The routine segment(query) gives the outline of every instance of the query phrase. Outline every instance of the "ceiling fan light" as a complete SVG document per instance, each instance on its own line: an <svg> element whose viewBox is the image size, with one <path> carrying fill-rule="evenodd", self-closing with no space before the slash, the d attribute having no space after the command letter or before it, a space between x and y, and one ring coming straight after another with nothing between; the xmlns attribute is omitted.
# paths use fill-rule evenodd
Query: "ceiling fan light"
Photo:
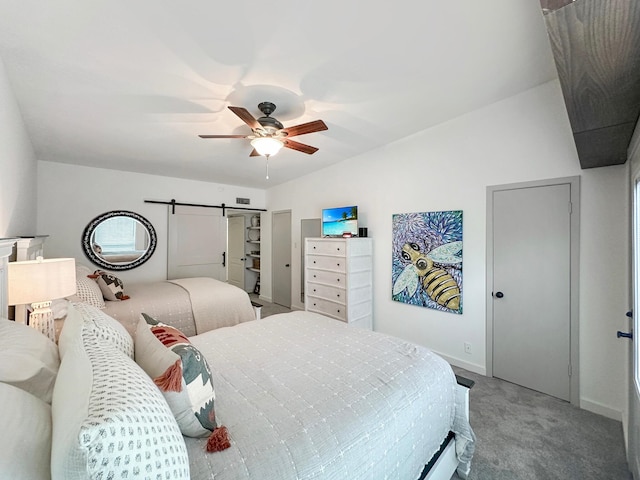
<svg viewBox="0 0 640 480"><path fill-rule="evenodd" d="M270 137L260 137L252 140L251 144L260 155L266 156L270 156L276 154L283 146L283 142L278 139Z"/></svg>

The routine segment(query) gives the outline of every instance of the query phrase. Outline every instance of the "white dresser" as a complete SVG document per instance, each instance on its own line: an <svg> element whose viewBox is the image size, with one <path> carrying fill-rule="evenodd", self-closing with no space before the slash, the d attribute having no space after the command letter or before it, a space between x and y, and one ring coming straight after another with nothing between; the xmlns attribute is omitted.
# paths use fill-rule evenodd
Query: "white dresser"
<svg viewBox="0 0 640 480"><path fill-rule="evenodd" d="M307 238L305 242L305 310L319 313L361 328L372 329L372 238Z"/></svg>

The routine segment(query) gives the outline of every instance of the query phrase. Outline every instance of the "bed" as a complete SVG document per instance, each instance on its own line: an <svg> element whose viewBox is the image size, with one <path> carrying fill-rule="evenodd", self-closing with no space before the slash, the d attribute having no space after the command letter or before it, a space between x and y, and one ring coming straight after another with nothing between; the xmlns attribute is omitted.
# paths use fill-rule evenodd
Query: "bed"
<svg viewBox="0 0 640 480"><path fill-rule="evenodd" d="M353 327L315 313L297 311L210 332L190 338L211 364L216 390L216 413L231 433L233 440L229 449L211 455L204 450L205 439L186 438L192 478L224 480L260 479L419 479L427 462L438 450L451 430L456 436L462 458L469 459L472 449L472 436L463 398L456 398L457 381L448 363L428 350L397 338ZM468 472L469 465L467 460L458 470L464 478Z"/></svg>
<svg viewBox="0 0 640 480"><path fill-rule="evenodd" d="M159 388L138 362L140 330L134 339L123 325L96 307L83 303L70 303L59 346L29 327L0 319L0 411L5 433L0 440L4 461L0 463L0 478L61 479L152 478L208 480L247 479L417 479L438 480L450 478L455 470L464 479L469 472L474 438L468 420L468 384L462 386L447 363L427 349L391 336L352 327L311 312L293 312L219 328L189 338L190 343L209 364L215 390L215 419L229 431L230 447L211 453L205 451L206 438L184 437ZM9 378L19 371L19 383Z"/></svg>
<svg viewBox="0 0 640 480"><path fill-rule="evenodd" d="M105 301L105 312L123 324L129 332L133 333L141 312L146 312L163 322L176 326L188 336L191 336L217 328L230 326L256 318L256 311L247 292L230 284L208 277L190 278L127 285L125 290L129 299L122 301Z"/></svg>
<svg viewBox="0 0 640 480"><path fill-rule="evenodd" d="M199 277L150 282L123 284L110 272L98 277L90 267L78 264L76 268L77 297L83 301L104 310L108 315L118 320L133 335L141 312L146 312L160 321L178 327L185 335L192 336L216 328L228 326L255 319L259 309L253 305L247 292L230 284L208 277Z"/></svg>

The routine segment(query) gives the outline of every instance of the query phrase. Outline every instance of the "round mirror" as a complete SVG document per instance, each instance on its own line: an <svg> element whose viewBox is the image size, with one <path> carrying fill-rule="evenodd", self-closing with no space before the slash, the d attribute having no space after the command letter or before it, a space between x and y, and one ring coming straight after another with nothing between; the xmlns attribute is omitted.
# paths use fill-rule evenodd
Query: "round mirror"
<svg viewBox="0 0 640 480"><path fill-rule="evenodd" d="M135 212L127 211L111 211L97 217L88 224L83 233L82 240L82 245L85 255L95 264L108 270L126 270L134 268L146 262L152 255L156 247L157 240L155 230L148 220Z"/></svg>

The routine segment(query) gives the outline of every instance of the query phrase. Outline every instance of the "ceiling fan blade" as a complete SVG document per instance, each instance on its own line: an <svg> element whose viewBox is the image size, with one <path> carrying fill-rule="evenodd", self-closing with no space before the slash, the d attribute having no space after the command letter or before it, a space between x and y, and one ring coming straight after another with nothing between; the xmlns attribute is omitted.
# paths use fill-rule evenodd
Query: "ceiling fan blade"
<svg viewBox="0 0 640 480"><path fill-rule="evenodd" d="M259 156L260 156L260 155L255 148L251 151L250 156L250 157Z"/></svg>
<svg viewBox="0 0 640 480"><path fill-rule="evenodd" d="M209 138L246 138L249 136L245 135L199 135L200 138L208 139Z"/></svg>
<svg viewBox="0 0 640 480"><path fill-rule="evenodd" d="M283 139L284 147L299 151L304 153L311 154L315 153L318 149L318 148L291 140L287 139Z"/></svg>
<svg viewBox="0 0 640 480"><path fill-rule="evenodd" d="M258 121L253 117L249 111L242 107L229 106L228 108L234 113L242 120L252 129L260 129L262 128Z"/></svg>
<svg viewBox="0 0 640 480"><path fill-rule="evenodd" d="M321 120L318 120L282 129L281 132L286 133L288 137L291 137L305 134L312 133L319 131L327 130L328 128L325 123Z"/></svg>

